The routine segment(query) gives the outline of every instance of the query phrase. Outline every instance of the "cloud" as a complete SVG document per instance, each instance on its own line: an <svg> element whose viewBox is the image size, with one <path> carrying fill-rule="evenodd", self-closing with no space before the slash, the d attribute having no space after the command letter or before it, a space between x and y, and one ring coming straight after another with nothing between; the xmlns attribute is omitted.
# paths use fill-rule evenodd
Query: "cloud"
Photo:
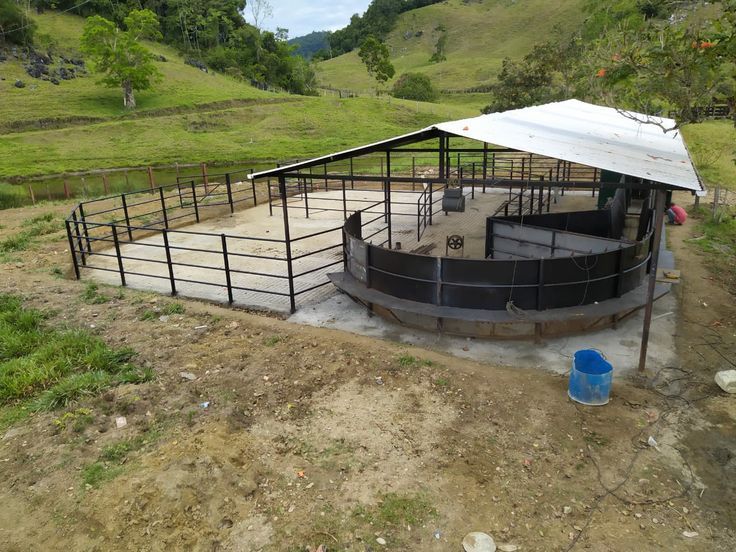
<svg viewBox="0 0 736 552"><path fill-rule="evenodd" d="M362 14L369 5L370 0L339 0L332 2L322 2L302 0L273 0L273 17L265 22L265 26L271 30L281 27L289 29L289 37L295 37L304 35L316 30L335 30L346 26L349 22L351 16L356 13ZM246 6L245 16L248 21L250 12Z"/></svg>

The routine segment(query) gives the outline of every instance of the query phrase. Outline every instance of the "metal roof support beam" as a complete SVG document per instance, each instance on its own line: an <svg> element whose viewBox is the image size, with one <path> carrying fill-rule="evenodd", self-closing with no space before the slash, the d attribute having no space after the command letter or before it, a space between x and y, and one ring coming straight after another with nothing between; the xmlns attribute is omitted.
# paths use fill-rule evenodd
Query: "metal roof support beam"
<svg viewBox="0 0 736 552"><path fill-rule="evenodd" d="M652 315L655 289L657 278L657 273L665 210L666 190L660 189L655 192L655 215L654 230L648 286L645 309L639 363L638 369L640 374L644 373L646 367L647 353Z"/></svg>

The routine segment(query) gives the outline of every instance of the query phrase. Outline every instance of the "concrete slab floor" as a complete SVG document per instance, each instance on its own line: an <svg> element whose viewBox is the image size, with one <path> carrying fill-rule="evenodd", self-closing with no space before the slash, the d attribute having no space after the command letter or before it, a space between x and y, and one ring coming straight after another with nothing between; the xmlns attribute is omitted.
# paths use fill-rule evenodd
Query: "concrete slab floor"
<svg viewBox="0 0 736 552"><path fill-rule="evenodd" d="M636 375L638 364L643 317L643 310L620 323L617 329L609 329L584 335L545 340L538 344L527 341L502 341L457 337L408 328L396 323L371 314L344 294L337 294L317 304L306 306L289 318L291 322L326 328L339 329L361 335L380 338L448 353L458 357L512 367L516 366L541 369L560 374L566 374L570 369L574 352L581 349L599 349L614 367L614 377L618 378ZM671 293L655 302L649 346L647 370L651 372L676 364L674 337L676 326L676 299Z"/></svg>

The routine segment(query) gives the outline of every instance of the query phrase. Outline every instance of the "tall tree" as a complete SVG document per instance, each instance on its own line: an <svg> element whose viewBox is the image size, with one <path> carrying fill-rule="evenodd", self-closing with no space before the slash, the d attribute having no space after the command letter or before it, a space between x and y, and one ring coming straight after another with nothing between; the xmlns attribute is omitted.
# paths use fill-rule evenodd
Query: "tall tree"
<svg viewBox="0 0 736 552"><path fill-rule="evenodd" d="M389 50L386 45L373 36L369 36L362 44L358 53L368 72L371 76L375 78L379 85L384 84L395 75L395 69L390 60Z"/></svg>
<svg viewBox="0 0 736 552"><path fill-rule="evenodd" d="M250 11L253 19L253 24L257 29L262 30L262 27L265 20L270 18L273 14L272 6L268 0L249 0L246 4L250 7Z"/></svg>
<svg viewBox="0 0 736 552"><path fill-rule="evenodd" d="M97 71L104 74L101 82L110 87L121 87L123 91L123 104L128 109L134 109L136 105L134 91L150 88L154 80L161 76L154 64L154 55L140 42L144 39L161 39L157 17L151 10L132 10L124 19L125 30L122 30L111 21L100 16L91 16L87 20L81 41L82 51L89 56Z"/></svg>

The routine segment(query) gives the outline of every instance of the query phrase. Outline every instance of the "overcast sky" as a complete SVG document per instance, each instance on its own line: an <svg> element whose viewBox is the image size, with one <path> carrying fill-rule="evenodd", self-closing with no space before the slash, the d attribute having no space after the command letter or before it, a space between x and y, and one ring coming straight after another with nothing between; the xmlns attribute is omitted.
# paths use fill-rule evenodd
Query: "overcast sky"
<svg viewBox="0 0 736 552"><path fill-rule="evenodd" d="M273 17L265 22L265 26L271 30L281 27L289 28L289 37L293 38L304 35L316 30L335 30L343 27L348 24L351 16L356 13L362 14L369 4L371 0L336 0L328 1L288 0L271 0L273 11ZM245 15L247 21L250 15L249 8L246 7Z"/></svg>

